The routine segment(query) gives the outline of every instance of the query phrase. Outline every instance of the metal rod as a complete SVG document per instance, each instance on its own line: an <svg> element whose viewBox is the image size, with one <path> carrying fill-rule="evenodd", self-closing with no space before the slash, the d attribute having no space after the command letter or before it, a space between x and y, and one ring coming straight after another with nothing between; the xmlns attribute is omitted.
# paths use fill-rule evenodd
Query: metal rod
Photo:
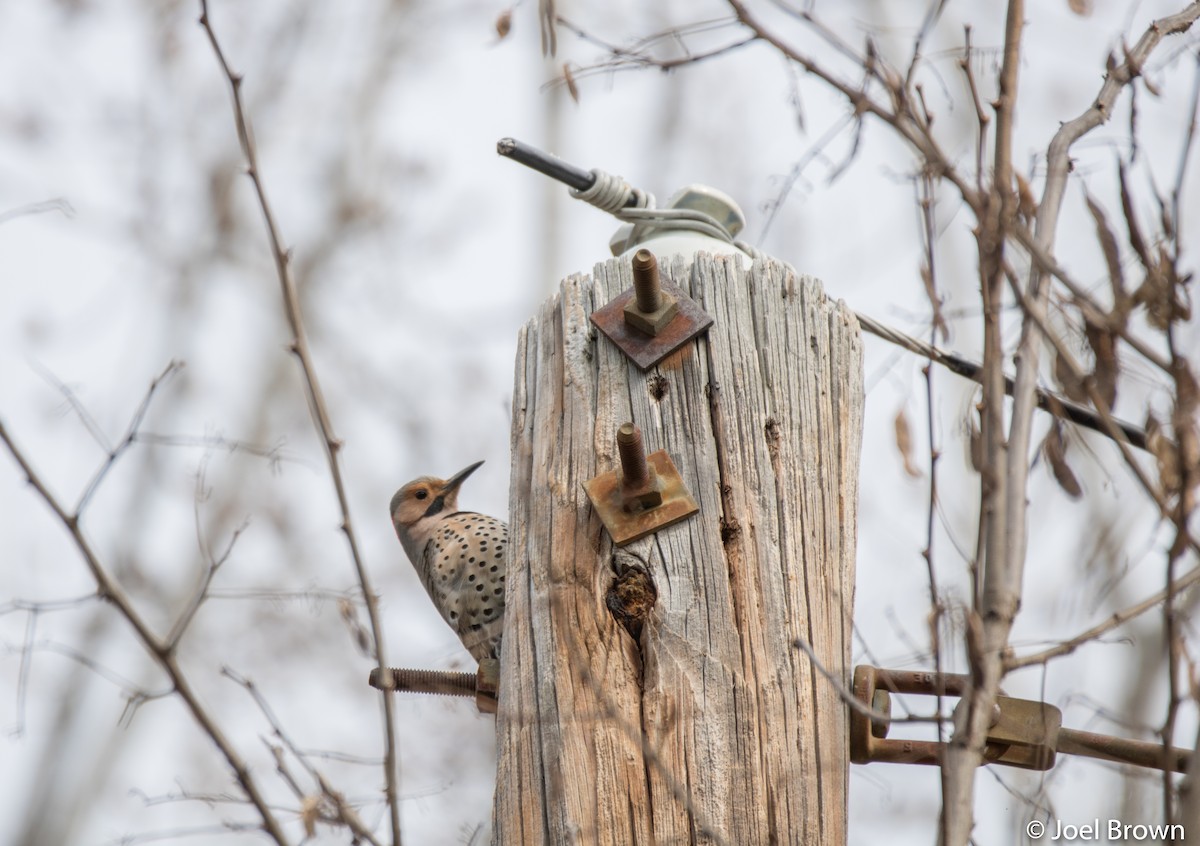
<svg viewBox="0 0 1200 846"><path fill-rule="evenodd" d="M410 692L465 697L472 697L476 696L477 678L476 673L434 671L394 668L387 668L381 676L379 668L375 668L370 671L369 684L377 689L401 692Z"/></svg>
<svg viewBox="0 0 1200 846"><path fill-rule="evenodd" d="M639 428L632 423L625 423L618 428L616 438L623 475L623 485L633 487L646 484L648 480L648 470L642 434Z"/></svg>
<svg viewBox="0 0 1200 846"><path fill-rule="evenodd" d="M538 171L580 192L591 188L595 181L595 176L588 171L568 163L555 156L512 138L501 138L496 145L498 154Z"/></svg>
<svg viewBox="0 0 1200 846"><path fill-rule="evenodd" d="M892 670L879 668L870 668L874 674L874 690L886 690L893 693L954 696L962 697L969 688L971 678L965 674L938 673L923 671Z"/></svg>
<svg viewBox="0 0 1200 846"><path fill-rule="evenodd" d="M662 304L661 286L657 261L655 257L650 251L643 248L637 251L632 260L632 270L637 308L644 313L651 313L657 311Z"/></svg>
<svg viewBox="0 0 1200 846"><path fill-rule="evenodd" d="M856 316L862 328L880 338L938 363L956 374L977 382L982 382L982 365L967 360L954 354L948 353L878 322L866 315L856 312ZM1035 394L1038 407L1049 413L1098 432L1111 438L1108 428L1099 414L1062 396L1037 388ZM1148 450L1147 433L1137 426L1113 417L1112 421L1134 447L1144 450ZM1015 388L1012 377L1005 376L1005 392L1011 396Z"/></svg>
<svg viewBox="0 0 1200 846"><path fill-rule="evenodd" d="M1056 746L1060 753L1083 756L1153 769L1173 771L1182 773L1187 771L1191 756L1189 751L1172 747L1168 753L1161 744L1114 737L1078 730L1063 728L1059 733Z"/></svg>

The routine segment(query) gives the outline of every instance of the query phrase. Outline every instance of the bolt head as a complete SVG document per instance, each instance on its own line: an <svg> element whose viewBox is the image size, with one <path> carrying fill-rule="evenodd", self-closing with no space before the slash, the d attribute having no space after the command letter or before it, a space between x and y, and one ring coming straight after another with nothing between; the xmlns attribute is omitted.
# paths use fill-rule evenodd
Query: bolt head
<svg viewBox="0 0 1200 846"><path fill-rule="evenodd" d="M637 308L636 297L630 299L623 308L625 324L645 335L656 336L671 323L678 313L678 302L666 292L660 294L661 302L659 309L652 312L643 312Z"/></svg>
<svg viewBox="0 0 1200 846"><path fill-rule="evenodd" d="M620 493L623 510L628 513L636 513L659 506L663 503L663 485L653 465L647 462L647 479L639 485L628 484L623 477L620 486Z"/></svg>

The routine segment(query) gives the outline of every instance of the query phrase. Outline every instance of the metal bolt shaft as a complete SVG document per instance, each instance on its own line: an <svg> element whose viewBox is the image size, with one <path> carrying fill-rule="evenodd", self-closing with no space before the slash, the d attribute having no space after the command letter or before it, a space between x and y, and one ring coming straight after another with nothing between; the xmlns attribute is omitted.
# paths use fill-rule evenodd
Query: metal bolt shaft
<svg viewBox="0 0 1200 846"><path fill-rule="evenodd" d="M369 684L379 690L399 692L413 692L474 698L478 709L484 713L497 713L500 673L500 661L495 658L482 658L476 673L418 670L394 668L375 668L370 671Z"/></svg>
<svg viewBox="0 0 1200 846"><path fill-rule="evenodd" d="M618 428L617 435L617 444L624 481L626 485L634 486L646 483L648 476L648 471L641 430L632 423L625 423Z"/></svg>
<svg viewBox="0 0 1200 846"><path fill-rule="evenodd" d="M641 312L650 313L659 309L662 303L659 273L657 261L653 253L646 249L639 249L635 254L632 260L633 281L634 285L637 307Z"/></svg>
<svg viewBox="0 0 1200 846"><path fill-rule="evenodd" d="M385 668L381 678L378 667L370 671L369 684L377 689L453 696L474 697L476 692L477 677L475 673L421 670L397 668Z"/></svg>
<svg viewBox="0 0 1200 846"><path fill-rule="evenodd" d="M1183 773L1188 772L1192 751L1172 747L1166 751L1161 744L1102 735L1084 731L1065 728L1059 732L1057 748L1060 753L1083 756L1129 764L1142 767Z"/></svg>

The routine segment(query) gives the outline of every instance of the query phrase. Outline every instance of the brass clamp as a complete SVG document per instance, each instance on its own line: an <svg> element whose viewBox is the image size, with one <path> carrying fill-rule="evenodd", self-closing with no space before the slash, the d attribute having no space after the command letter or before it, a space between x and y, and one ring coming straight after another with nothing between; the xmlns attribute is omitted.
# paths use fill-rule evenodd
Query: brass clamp
<svg viewBox="0 0 1200 846"><path fill-rule="evenodd" d="M997 764L1033 770L1047 770L1053 767L1058 753L1077 755L1152 769L1185 772L1192 756L1189 751L1149 742L1131 740L1062 727L1062 710L1043 702L998 696L983 754L985 764ZM889 670L861 664L854 669L853 692L855 699L877 713L875 717L852 709L850 717L850 761L860 764L878 762L941 765L945 748L944 742L889 738L892 694L904 694L961 697L969 690L970 676L936 672Z"/></svg>
<svg viewBox="0 0 1200 846"><path fill-rule="evenodd" d="M379 690L395 692L410 692L461 697L473 697L480 713L497 713L500 670L499 659L488 658L481 660L476 673L419 670L396 668L371 669L368 684Z"/></svg>

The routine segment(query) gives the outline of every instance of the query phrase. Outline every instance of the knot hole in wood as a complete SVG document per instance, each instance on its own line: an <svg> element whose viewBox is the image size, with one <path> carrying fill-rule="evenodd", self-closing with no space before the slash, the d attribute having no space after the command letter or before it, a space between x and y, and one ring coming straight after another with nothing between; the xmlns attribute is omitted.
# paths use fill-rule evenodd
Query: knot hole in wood
<svg viewBox="0 0 1200 846"><path fill-rule="evenodd" d="M606 606L615 619L622 625L635 641L639 641L643 624L657 599L657 590L650 576L641 565L617 565L618 571L606 595Z"/></svg>

